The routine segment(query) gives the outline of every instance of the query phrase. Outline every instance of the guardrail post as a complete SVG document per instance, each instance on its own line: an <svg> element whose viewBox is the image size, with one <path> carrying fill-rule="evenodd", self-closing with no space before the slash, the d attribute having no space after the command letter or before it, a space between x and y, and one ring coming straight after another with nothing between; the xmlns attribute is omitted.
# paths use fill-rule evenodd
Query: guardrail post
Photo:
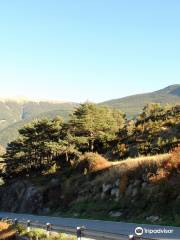
<svg viewBox="0 0 180 240"><path fill-rule="evenodd" d="M14 220L14 225L17 225L18 223L18 219L16 217Z"/></svg>
<svg viewBox="0 0 180 240"><path fill-rule="evenodd" d="M52 228L50 223L46 223L46 234L48 238L50 234L50 232Z"/></svg>
<svg viewBox="0 0 180 240"><path fill-rule="evenodd" d="M82 233L81 228L82 227L78 227L76 228L77 238L79 240L81 240Z"/></svg>
<svg viewBox="0 0 180 240"><path fill-rule="evenodd" d="M30 229L31 223L29 219L27 222L27 232L30 232Z"/></svg>

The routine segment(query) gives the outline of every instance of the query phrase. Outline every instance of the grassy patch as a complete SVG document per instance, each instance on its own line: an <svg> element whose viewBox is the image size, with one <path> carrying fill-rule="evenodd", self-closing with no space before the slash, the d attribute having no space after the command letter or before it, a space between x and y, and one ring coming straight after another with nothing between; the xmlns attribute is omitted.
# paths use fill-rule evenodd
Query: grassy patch
<svg viewBox="0 0 180 240"><path fill-rule="evenodd" d="M76 238L75 236L64 234L65 233L50 232L50 236L49 234L48 236L46 230L38 228L31 228L31 229L28 233L27 231L24 227L20 226L18 226L19 233L21 237L26 237L33 240L41 239L42 240L75 240Z"/></svg>

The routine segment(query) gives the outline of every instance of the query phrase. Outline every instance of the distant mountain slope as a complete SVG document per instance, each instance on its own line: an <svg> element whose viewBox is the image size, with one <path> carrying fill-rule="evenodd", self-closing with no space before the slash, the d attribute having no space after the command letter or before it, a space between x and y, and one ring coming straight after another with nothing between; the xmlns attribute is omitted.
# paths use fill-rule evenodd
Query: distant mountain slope
<svg viewBox="0 0 180 240"><path fill-rule="evenodd" d="M19 127L20 128L25 124L31 121L32 119L46 117L51 118L59 115L67 120L70 113L72 113L75 107L78 106L78 103L64 102L66 103L60 102L42 101L38 102L34 101L30 101L25 99L21 100L9 99L0 99L0 144L6 146L7 143L16 138ZM136 116L142 109L147 103L155 102L163 104L173 104L180 103L180 84L176 84L168 87L161 90L150 93L141 94L130 96L123 98L111 100L99 104L119 109L126 113L129 118Z"/></svg>
<svg viewBox="0 0 180 240"><path fill-rule="evenodd" d="M140 94L130 96L118 99L115 99L107 101L106 101L99 104L119 109L126 113L129 118L136 116L142 109L145 105L152 102L156 103L167 104L173 104L180 103L180 84L175 84L177 85L172 85L161 90L150 93Z"/></svg>
<svg viewBox="0 0 180 240"><path fill-rule="evenodd" d="M74 109L78 104L74 103L63 103L41 102L18 102L11 100L6 101L2 100L0 100L0 144L5 145L12 140L16 138L18 133L18 129L22 127L27 123L31 121L36 118L41 118L43 117L52 118L58 115L62 117L65 120L67 120L70 113L72 113Z"/></svg>
<svg viewBox="0 0 180 240"><path fill-rule="evenodd" d="M66 109L68 110L56 110L39 114L39 115L25 119L24 119L13 124L0 131L0 145L4 146L11 141L17 138L18 134L18 129L22 128L24 125L30 122L34 119L39 118L46 118L51 119L57 116L61 116L64 120L64 121L68 120L70 113L72 113L72 110L68 109L70 110Z"/></svg>
<svg viewBox="0 0 180 240"><path fill-rule="evenodd" d="M25 120L44 113L47 112L59 110L64 111L72 111L77 104L75 103L56 103L48 102L40 101L42 102L25 101L19 102L21 101L11 100L6 100L0 99L0 130L4 129L9 126L22 120Z"/></svg>

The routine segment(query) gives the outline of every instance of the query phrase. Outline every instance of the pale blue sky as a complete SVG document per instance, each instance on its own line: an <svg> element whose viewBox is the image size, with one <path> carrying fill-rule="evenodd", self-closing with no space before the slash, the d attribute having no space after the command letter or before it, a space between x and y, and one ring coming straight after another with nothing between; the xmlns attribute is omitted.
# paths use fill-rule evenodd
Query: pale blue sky
<svg viewBox="0 0 180 240"><path fill-rule="evenodd" d="M137 93L153 91L180 82L180 0L76 0L6 0L0 2L0 96L9 96L22 95L32 98L60 99L74 101L81 101L89 100L98 102L108 99L121 97Z"/></svg>

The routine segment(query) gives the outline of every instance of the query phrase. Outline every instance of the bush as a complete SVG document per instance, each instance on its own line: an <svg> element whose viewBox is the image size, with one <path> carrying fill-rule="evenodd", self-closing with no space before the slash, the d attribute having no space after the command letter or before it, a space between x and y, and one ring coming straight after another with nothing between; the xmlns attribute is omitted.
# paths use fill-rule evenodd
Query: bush
<svg viewBox="0 0 180 240"><path fill-rule="evenodd" d="M179 146L172 151L170 160L167 166L165 166L169 169L172 169L178 171L179 173L180 169L180 146Z"/></svg>
<svg viewBox="0 0 180 240"><path fill-rule="evenodd" d="M14 225L12 225L7 222L0 222L0 240L6 240L15 239L16 235L16 229L12 226Z"/></svg>
<svg viewBox="0 0 180 240"><path fill-rule="evenodd" d="M78 171L84 174L85 176L87 173L91 173L103 170L109 168L111 165L111 163L103 157L97 153L87 152L80 158L80 161L77 166Z"/></svg>
<svg viewBox="0 0 180 240"><path fill-rule="evenodd" d="M21 237L25 237L29 239L36 240L38 239L43 240L74 240L77 239L73 236L61 233L53 232L51 232L49 237L47 236L46 231L47 230L36 228L32 228L30 232L25 231L21 233Z"/></svg>

